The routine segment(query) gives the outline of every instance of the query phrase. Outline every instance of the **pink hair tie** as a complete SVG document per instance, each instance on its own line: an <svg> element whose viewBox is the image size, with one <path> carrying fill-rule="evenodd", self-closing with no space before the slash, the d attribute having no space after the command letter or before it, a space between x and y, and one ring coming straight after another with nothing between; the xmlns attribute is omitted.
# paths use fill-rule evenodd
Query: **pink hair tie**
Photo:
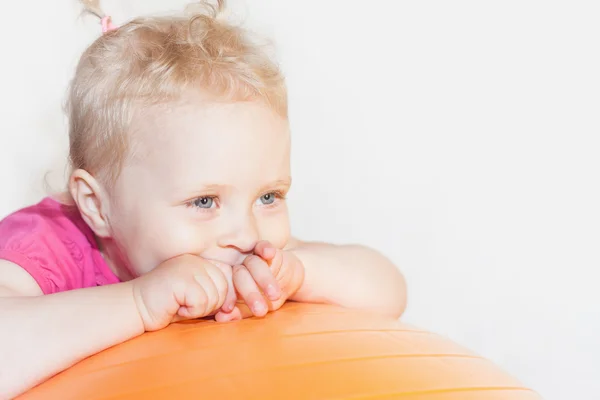
<svg viewBox="0 0 600 400"><path fill-rule="evenodd" d="M103 34L108 33L106 32L112 31L117 29L117 27L112 24L110 16L106 16L101 19L102 30Z"/></svg>

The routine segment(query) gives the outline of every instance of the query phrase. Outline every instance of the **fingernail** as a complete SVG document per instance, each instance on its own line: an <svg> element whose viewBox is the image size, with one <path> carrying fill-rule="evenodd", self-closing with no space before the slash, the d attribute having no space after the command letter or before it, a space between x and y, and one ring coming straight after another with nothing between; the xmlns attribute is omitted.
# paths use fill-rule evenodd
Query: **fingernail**
<svg viewBox="0 0 600 400"><path fill-rule="evenodd" d="M280 294L280 293L277 287L276 288L273 284L269 284L267 287L267 293L271 300L276 300L279 298Z"/></svg>
<svg viewBox="0 0 600 400"><path fill-rule="evenodd" d="M252 308L254 313L257 314L264 314L266 311L266 309L263 303L259 301L255 301Z"/></svg>

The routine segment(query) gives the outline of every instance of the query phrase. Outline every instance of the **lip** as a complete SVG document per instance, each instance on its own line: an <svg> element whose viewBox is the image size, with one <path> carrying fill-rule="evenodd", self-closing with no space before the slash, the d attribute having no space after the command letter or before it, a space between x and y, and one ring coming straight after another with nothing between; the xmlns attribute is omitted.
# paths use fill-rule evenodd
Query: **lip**
<svg viewBox="0 0 600 400"><path fill-rule="evenodd" d="M211 262L229 265L230 266L238 265L242 264L245 259L248 256L244 254L241 254L236 257L204 257L206 260Z"/></svg>

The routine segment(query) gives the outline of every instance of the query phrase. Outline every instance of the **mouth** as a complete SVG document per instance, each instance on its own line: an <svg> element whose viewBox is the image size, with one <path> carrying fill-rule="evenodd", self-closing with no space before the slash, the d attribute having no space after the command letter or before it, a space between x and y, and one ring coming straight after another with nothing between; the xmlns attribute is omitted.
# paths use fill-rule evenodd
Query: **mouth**
<svg viewBox="0 0 600 400"><path fill-rule="evenodd" d="M241 265L247 256L246 254L239 254L239 255L232 257L203 257L208 261L214 263L215 265L222 264L228 265L230 266Z"/></svg>

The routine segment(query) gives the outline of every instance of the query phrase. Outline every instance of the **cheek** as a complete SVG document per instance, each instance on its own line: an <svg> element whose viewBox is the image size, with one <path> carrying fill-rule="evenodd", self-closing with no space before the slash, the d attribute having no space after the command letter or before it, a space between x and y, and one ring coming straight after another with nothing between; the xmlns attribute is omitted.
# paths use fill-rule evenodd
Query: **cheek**
<svg viewBox="0 0 600 400"><path fill-rule="evenodd" d="M191 218L179 215L175 215L160 217L156 222L145 234L148 238L148 242L144 246L152 255L155 266L171 258L185 254L200 254L206 247L210 245L211 233L210 227L196 222Z"/></svg>
<svg viewBox="0 0 600 400"><path fill-rule="evenodd" d="M261 216L258 225L259 240L266 240L272 243L277 248L284 248L290 239L290 226L287 208L275 214Z"/></svg>
<svg viewBox="0 0 600 400"><path fill-rule="evenodd" d="M194 223L194 219L185 215L185 210L169 209L162 209L152 213L140 212L128 215L122 222L118 238L120 246L130 264L129 267L137 276L148 272L167 260L185 254L200 254L208 244L207 242L210 238L210 229L201 229L202 224Z"/></svg>

